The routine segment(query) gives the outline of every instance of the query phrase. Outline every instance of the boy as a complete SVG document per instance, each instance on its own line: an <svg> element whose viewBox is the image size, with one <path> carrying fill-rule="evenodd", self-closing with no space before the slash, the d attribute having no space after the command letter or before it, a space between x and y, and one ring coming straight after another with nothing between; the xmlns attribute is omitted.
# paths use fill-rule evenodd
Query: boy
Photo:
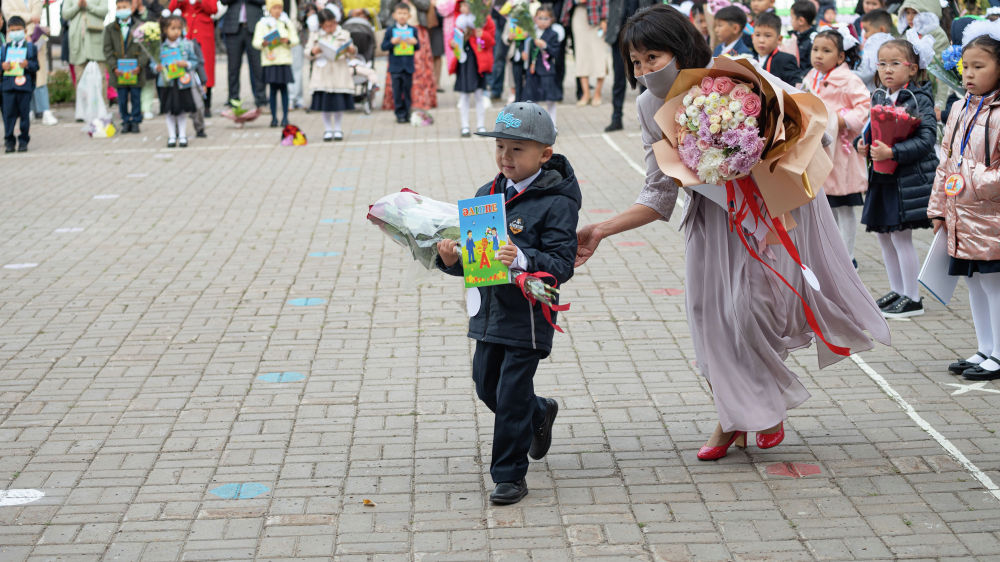
<svg viewBox="0 0 1000 562"><path fill-rule="evenodd" d="M35 75L39 67L36 47L25 39L25 21L19 16L13 16L8 21L7 43L0 48L0 58L3 74L0 90L2 90L2 111L5 133L5 153L15 152L15 140L14 133L16 122L20 119L20 134L17 138L17 152L26 152L30 138L29 132L30 126L29 111L34 89Z"/></svg>
<svg viewBox="0 0 1000 562"><path fill-rule="evenodd" d="M133 31L142 23L133 15L132 0L117 0L116 5L115 19L105 27L103 39L103 51L108 67L111 72L111 86L117 89L119 111L122 122L121 133L139 133L143 116L141 106L141 94L145 81L145 72L149 59L141 45L133 39ZM135 63L132 70L124 73L119 67L119 60L129 59Z"/></svg>
<svg viewBox="0 0 1000 562"><path fill-rule="evenodd" d="M413 51L420 48L416 35L416 30L407 24L410 17L410 5L402 1L393 6L392 18L397 24L386 32L381 46L384 51L388 51L389 64L388 71L391 76L391 85L393 92L393 99L397 123L404 124L409 122L411 106L411 90L413 82L414 66L414 56ZM406 48L408 44L412 49Z"/></svg>
<svg viewBox="0 0 1000 562"><path fill-rule="evenodd" d="M894 39L893 32L895 28L891 15L885 9L875 9L864 14L860 19L864 40L861 53L861 62L856 70L856 72L872 93L876 89L875 80L877 69L878 50L885 42Z"/></svg>
<svg viewBox="0 0 1000 562"><path fill-rule="evenodd" d="M749 5L751 12L754 16L754 24L756 27L756 22L760 15L767 13L771 14L775 14L775 0L750 0Z"/></svg>
<svg viewBox="0 0 1000 562"><path fill-rule="evenodd" d="M719 42L714 51L713 56L727 55L731 56L746 55L753 55L752 49L743 41L743 30L747 22L746 14L739 8L735 6L727 6L716 12L713 27L716 38Z"/></svg>
<svg viewBox="0 0 1000 562"><path fill-rule="evenodd" d="M801 75L796 61L793 55L779 51L781 21L779 17L772 13L762 13L757 18L755 25L753 37L753 44L761 67L788 84L795 86L801 79Z"/></svg>
<svg viewBox="0 0 1000 562"><path fill-rule="evenodd" d="M797 47L797 59L801 75L805 76L812 67L811 59L812 41L812 35L818 30L814 24L817 13L816 4L809 0L798 0L791 5L791 24L792 30L791 34Z"/></svg>
<svg viewBox="0 0 1000 562"><path fill-rule="evenodd" d="M482 307L470 320L468 336L477 342L472 364L477 395L495 414L494 438L490 472L496 486L490 497L492 503L502 505L517 503L528 493L525 477L528 467L528 455L537 460L545 456L551 443L551 430L559 408L555 400L536 396L533 389L533 377L539 361L550 354L556 319L553 311L552 324L547 321L540 304L530 306L516 284L479 287ZM549 114L536 103L522 102L508 105L498 114L494 131L475 134L496 139L495 158L501 174L477 191L476 196L505 193L509 242L497 252L496 258L511 269L511 279L521 272L549 272L561 285L572 277L577 246L576 229L582 196L572 168L564 156L552 153L556 131ZM462 276L458 243L446 240L438 244L438 267L449 274Z"/></svg>

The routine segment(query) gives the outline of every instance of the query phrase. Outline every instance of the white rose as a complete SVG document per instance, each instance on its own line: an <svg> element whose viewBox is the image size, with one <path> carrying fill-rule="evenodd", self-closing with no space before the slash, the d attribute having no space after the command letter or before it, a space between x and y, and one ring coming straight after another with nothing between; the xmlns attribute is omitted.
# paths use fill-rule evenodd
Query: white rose
<svg viewBox="0 0 1000 562"><path fill-rule="evenodd" d="M709 129L711 134L717 134L720 132L721 128L719 124L712 124Z"/></svg>
<svg viewBox="0 0 1000 562"><path fill-rule="evenodd" d="M720 124L721 122L721 118L719 115L715 114L710 116L709 119L710 124Z"/></svg>
<svg viewBox="0 0 1000 562"><path fill-rule="evenodd" d="M688 118L686 114L681 114L677 116L677 121L682 127L687 125L688 121Z"/></svg>

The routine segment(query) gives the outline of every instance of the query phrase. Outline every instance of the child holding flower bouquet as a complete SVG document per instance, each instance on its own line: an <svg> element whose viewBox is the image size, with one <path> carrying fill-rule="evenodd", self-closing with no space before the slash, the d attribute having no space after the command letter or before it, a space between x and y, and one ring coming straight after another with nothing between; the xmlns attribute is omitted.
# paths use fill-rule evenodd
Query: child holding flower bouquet
<svg viewBox="0 0 1000 562"><path fill-rule="evenodd" d="M556 312L551 312L551 322L546 308L534 302L515 283L477 288L482 305L470 319L468 336L477 341L472 364L477 395L495 414L494 438L490 472L496 486L489 499L495 504L514 504L529 492L525 480L529 456L537 460L545 456L551 443L551 430L559 407L554 399L535 396L533 378L539 361L551 353ZM496 258L512 269L511 277L547 273L561 285L573 276L573 258L577 251L576 230L582 195L572 168L564 156L552 152L557 133L550 117L535 103L513 103L503 108L498 115L493 132L476 134L496 139L495 157L500 174L477 191L476 196L504 193L509 242L498 250ZM448 274L463 276L459 242L445 239L438 244L437 266Z"/></svg>
<svg viewBox="0 0 1000 562"><path fill-rule="evenodd" d="M544 102L547 111L555 124L557 120L557 103L563 99L563 91L556 81L556 74L555 63L559 56L561 49L561 44L557 33L552 27L554 20L554 11L551 4L544 4L535 12L534 21L538 36L530 40L528 47L528 73L526 77L525 92L525 97L537 103Z"/></svg>
<svg viewBox="0 0 1000 562"><path fill-rule="evenodd" d="M452 48L464 53L463 57L454 59L450 71L456 75L455 90L459 95L459 111L461 123L460 136L470 137L469 120L470 98L474 99L477 125L477 132L485 132L486 99L483 94L486 84L486 77L493 70L493 49L495 42L495 25L491 17L486 17L481 27L474 27L474 19L470 10L469 1L460 0L456 16L456 28L462 32L461 45L453 37L450 42ZM469 0L473 2L482 2L482 0Z"/></svg>
<svg viewBox="0 0 1000 562"><path fill-rule="evenodd" d="M867 189L865 160L853 149L852 140L860 134L869 116L871 104L868 90L861 79L851 70L858 59L858 40L844 27L820 31L813 39L811 58L812 67L803 80L802 88L814 94L836 113L838 121L838 136L833 158L834 168L823 187L847 250L855 265L854 252L858 223L854 208L863 205L862 193Z"/></svg>
<svg viewBox="0 0 1000 562"><path fill-rule="evenodd" d="M809 264L822 290L813 290L804 278L803 269L782 247L753 254L743 242L742 222L731 226L729 210L692 188L681 223L685 231L687 314L700 373L708 379L720 421L697 458L711 461L725 456L730 445L745 446L747 431L755 431L759 448L776 447L784 438L783 422L789 409L799 406L810 394L784 361L790 351L809 345L816 336L801 299L779 282L776 272L793 285L812 311L815 324L839 344L855 352L872 348L871 337L888 344L888 328L850 263L842 244L830 243L839 236L826 199L820 195L790 212L797 226L787 232L803 263ZM671 217L677 197L677 183L662 172L653 145L664 140L664 132L654 119L682 69L703 69L712 61L710 48L687 17L668 5L656 5L634 15L618 36L630 85L640 83L648 89L638 97L637 103L647 166L645 185L635 204L612 219L583 227L578 233L577 268L590 258L603 238ZM761 113L760 94L723 82L721 89L737 100L743 119L734 116L723 136L735 133L738 139L720 139L727 149L763 140L748 117ZM694 128L709 160L733 160L730 167L739 170L762 154L756 146L747 148L746 162L715 152L704 138L719 135L720 127L695 108ZM820 368L844 358L819 345L817 351ZM697 175L707 183L721 183L725 178L717 175L710 181L711 161ZM711 78L701 86L712 85L712 94L720 92ZM683 160L690 146L678 149Z"/></svg>
<svg viewBox="0 0 1000 562"><path fill-rule="evenodd" d="M933 48L927 43L914 44L906 40L898 39L884 43L878 53L878 74L875 83L880 87L872 95L872 120L856 143L858 152L870 159L869 185L862 216L867 231L877 233L891 290L876 301L886 318L904 318L924 314L918 280L920 264L912 240L912 229L932 227L926 212L938 159L934 149L937 131L932 90L925 69L933 54Z"/></svg>
<svg viewBox="0 0 1000 562"><path fill-rule="evenodd" d="M967 27L963 39L963 84L968 93L963 103L953 106L943 137L943 150L948 156L938 168L927 214L933 220L935 232L945 229L950 260L948 274L966 277L978 348L973 356L949 365L949 371L970 380L991 380L1000 378L1000 251L1000 212L996 203L1000 196L1000 156L997 149L1000 125L1000 91L1000 25L992 22L974 22Z"/></svg>

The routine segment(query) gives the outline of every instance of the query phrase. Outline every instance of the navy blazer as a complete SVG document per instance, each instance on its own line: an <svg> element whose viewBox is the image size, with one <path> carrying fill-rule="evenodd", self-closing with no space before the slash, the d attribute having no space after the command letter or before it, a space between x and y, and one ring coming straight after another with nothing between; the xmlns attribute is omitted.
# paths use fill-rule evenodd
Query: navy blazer
<svg viewBox="0 0 1000 562"><path fill-rule="evenodd" d="M26 60L28 63L24 75L27 79L23 85L17 85L15 81L17 77L9 76L3 76L0 88L3 92L12 91L17 91L32 92L35 87L36 72L38 71L39 65L36 46L26 40L22 42L26 49ZM6 62L8 51L12 44L7 42L0 49L0 62Z"/></svg>
<svg viewBox="0 0 1000 562"><path fill-rule="evenodd" d="M791 86L795 86L801 81L803 76L794 55L779 51L760 60L761 67Z"/></svg>
<svg viewBox="0 0 1000 562"><path fill-rule="evenodd" d="M739 40L737 40L735 46L726 53L724 54L739 55L748 55L755 56L756 54L751 47L748 47L741 36ZM713 57L717 57L723 54L722 50L724 46L722 43L716 46L713 52Z"/></svg>
<svg viewBox="0 0 1000 562"><path fill-rule="evenodd" d="M540 76L549 75L553 76L556 75L555 61L558 58L561 47L557 33L550 27L543 32L539 38L546 42L546 59L549 64L547 69L543 63L542 56L542 51L535 46L533 42L531 44L530 53L533 58L531 62L535 63L535 74Z"/></svg>
<svg viewBox="0 0 1000 562"><path fill-rule="evenodd" d="M412 74L415 72L414 63L415 55L406 55L398 56L393 53L394 46L391 42L393 35L392 30L399 26L394 26L386 30L381 47L383 50L388 52L388 71L390 74L399 73L407 73ZM411 27L417 42L414 46L415 50L420 49L419 39L417 37L417 28Z"/></svg>

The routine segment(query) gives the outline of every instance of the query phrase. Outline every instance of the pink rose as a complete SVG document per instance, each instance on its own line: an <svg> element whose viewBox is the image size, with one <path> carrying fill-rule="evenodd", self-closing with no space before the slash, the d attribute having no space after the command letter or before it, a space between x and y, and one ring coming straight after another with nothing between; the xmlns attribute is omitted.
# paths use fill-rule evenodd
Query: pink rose
<svg viewBox="0 0 1000 562"><path fill-rule="evenodd" d="M694 98L702 94L700 87L696 86L692 86L688 91L688 95L691 95L693 99Z"/></svg>
<svg viewBox="0 0 1000 562"><path fill-rule="evenodd" d="M750 89L744 84L737 85L731 90L730 95L731 98L742 101L742 99L751 93Z"/></svg>
<svg viewBox="0 0 1000 562"><path fill-rule="evenodd" d="M734 88L736 84L729 78L724 76L715 79L714 83L713 90L721 95L726 95L730 93Z"/></svg>
<svg viewBox="0 0 1000 562"><path fill-rule="evenodd" d="M755 95L747 95L741 100L742 104L742 110L744 114L750 117L756 117L759 115L761 108L761 101L759 97Z"/></svg>
<svg viewBox="0 0 1000 562"><path fill-rule="evenodd" d="M700 86L701 92L704 96L710 94L713 90L714 80L710 77L706 77L702 79Z"/></svg>

